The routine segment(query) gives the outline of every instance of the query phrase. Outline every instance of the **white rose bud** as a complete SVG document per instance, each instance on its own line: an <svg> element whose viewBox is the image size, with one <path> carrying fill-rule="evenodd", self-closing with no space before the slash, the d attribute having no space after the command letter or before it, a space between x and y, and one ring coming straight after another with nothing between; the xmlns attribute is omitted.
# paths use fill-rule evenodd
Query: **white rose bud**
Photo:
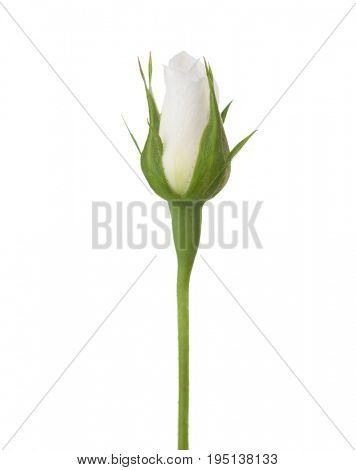
<svg viewBox="0 0 356 470"><path fill-rule="evenodd" d="M150 55L148 70L148 84L139 61L140 72L144 81L149 111L149 133L142 153L136 140L130 133L141 155L141 167L146 178L153 190L163 198L169 201L205 201L216 195L225 185L229 177L231 160L253 134L245 138L230 151L225 134L223 124L230 104L220 113L218 106L217 89L210 66L182 51L173 57L165 69L166 93L160 115L152 91L152 63Z"/></svg>

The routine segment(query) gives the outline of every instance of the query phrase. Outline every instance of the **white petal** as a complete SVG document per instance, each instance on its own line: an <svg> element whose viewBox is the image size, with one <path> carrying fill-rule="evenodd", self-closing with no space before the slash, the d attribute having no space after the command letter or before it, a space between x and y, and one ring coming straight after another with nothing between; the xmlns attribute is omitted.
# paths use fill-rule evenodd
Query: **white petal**
<svg viewBox="0 0 356 470"><path fill-rule="evenodd" d="M174 56L174 57L170 59L168 66L170 68L180 72L187 73L194 66L197 61L197 59L195 59L186 52L182 51Z"/></svg>
<svg viewBox="0 0 356 470"><path fill-rule="evenodd" d="M202 134L208 122L210 110L209 97L209 88L204 65L198 60L183 52L173 57L165 69L166 93L162 109L160 125L160 135L163 142L163 156L162 161L166 177L170 186L176 193L183 195L188 188L191 179L198 154L199 146Z"/></svg>

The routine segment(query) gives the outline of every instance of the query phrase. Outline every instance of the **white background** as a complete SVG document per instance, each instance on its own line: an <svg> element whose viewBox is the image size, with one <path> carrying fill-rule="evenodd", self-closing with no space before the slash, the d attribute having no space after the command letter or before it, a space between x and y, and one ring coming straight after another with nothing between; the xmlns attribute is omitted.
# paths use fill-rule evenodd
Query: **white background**
<svg viewBox="0 0 356 470"><path fill-rule="evenodd" d="M0 456L4 469L75 469L77 455L146 454L176 455L177 350L176 346L175 259L174 249L156 250L149 246L143 250L91 250L91 203L99 199L110 202L140 200L150 205L158 198L148 193L4 10L0 7L0 182L1 228L0 234L1 338L0 440L3 446L155 254L157 258ZM217 246L201 252L354 447L356 446L355 297L356 230L355 87L355 8L269 117L235 162L229 183L214 201L265 201L256 223L264 248L223 250ZM142 144L147 131L145 98L136 63L137 54L145 61L151 49L154 60L154 86L159 104L163 95L162 65L181 49L210 60L219 86L222 106L234 98L225 129L232 145L254 128L352 4L348 1L184 1L34 1L6 0L5 5L139 174L139 160L120 118L123 113ZM199 257L195 266L191 288L191 455L204 457L212 452L279 452L280 469L355 469L355 453ZM225 228L228 234L237 222L230 221Z"/></svg>

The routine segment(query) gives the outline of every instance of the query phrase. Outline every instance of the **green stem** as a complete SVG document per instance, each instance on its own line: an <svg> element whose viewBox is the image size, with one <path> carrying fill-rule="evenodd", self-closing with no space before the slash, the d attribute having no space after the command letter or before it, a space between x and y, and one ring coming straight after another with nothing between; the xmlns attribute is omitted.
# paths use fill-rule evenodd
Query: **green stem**
<svg viewBox="0 0 356 470"><path fill-rule="evenodd" d="M177 286L178 326L179 383L178 427L178 450L189 450L188 432L189 418L189 287L190 277L200 238L201 224L201 215L203 203L192 201L175 201L170 203L170 208L172 219L173 233L178 263Z"/></svg>
<svg viewBox="0 0 356 470"><path fill-rule="evenodd" d="M178 417L178 450L189 450L188 437L189 405L189 276L182 270L178 266L177 287L178 319L178 330L179 372L179 394Z"/></svg>

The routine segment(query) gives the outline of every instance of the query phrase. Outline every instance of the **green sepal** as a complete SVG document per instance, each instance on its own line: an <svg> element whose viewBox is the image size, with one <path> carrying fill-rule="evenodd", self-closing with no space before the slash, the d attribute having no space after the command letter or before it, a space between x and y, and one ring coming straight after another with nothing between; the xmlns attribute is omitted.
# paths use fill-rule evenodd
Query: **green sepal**
<svg viewBox="0 0 356 470"><path fill-rule="evenodd" d="M232 102L232 99L223 110L221 113L221 118L223 123L224 123L230 106L231 106Z"/></svg>
<svg viewBox="0 0 356 470"><path fill-rule="evenodd" d="M165 176L162 164L163 145L160 137L158 133L150 127L149 133L141 157L141 168L150 186L162 199L170 200L178 199L176 195L170 188Z"/></svg>
<svg viewBox="0 0 356 470"><path fill-rule="evenodd" d="M163 144L159 134L160 116L153 94L151 85L152 75L152 60L150 55L148 70L149 80L149 87L147 84L145 76L142 69L140 61L138 60L140 72L144 83L145 88L149 114L148 127L149 129L148 136L141 154L141 168L151 188L162 198L168 200L177 199L177 195L170 188L165 175L162 164Z"/></svg>
<svg viewBox="0 0 356 470"><path fill-rule="evenodd" d="M242 148L245 144L254 134L257 130L255 130L250 134L238 143L229 154L227 158L227 160L224 166L221 171L221 173L223 173L225 169L231 165L231 162L233 158ZM219 179L220 174L217 174L215 178L215 179ZM213 186L215 180L210 184Z"/></svg>
<svg viewBox="0 0 356 470"><path fill-rule="evenodd" d="M122 118L127 129L133 141L133 142L137 149L140 155L142 155L142 152L140 148L136 139L130 129L126 121L122 115Z"/></svg>
<svg viewBox="0 0 356 470"><path fill-rule="evenodd" d="M230 166L227 158L229 154L229 149L225 133L221 116L219 111L214 88L214 81L211 68L205 61L206 71L210 93L210 113L208 123L203 132L196 162L192 177L187 191L183 198L190 200L206 200L211 198L219 192L227 182L230 172Z"/></svg>
<svg viewBox="0 0 356 470"><path fill-rule="evenodd" d="M228 156L228 159L231 163L231 161L247 142L257 131L257 129L256 129L246 137L239 142L230 152Z"/></svg>
<svg viewBox="0 0 356 470"><path fill-rule="evenodd" d="M152 58L151 51L149 55L148 72L149 83L149 87L151 90L152 76Z"/></svg>
<svg viewBox="0 0 356 470"><path fill-rule="evenodd" d="M141 76L143 80L146 93L147 103L148 101L149 118L150 126L159 131L160 116L153 94L151 86L152 72L152 62L149 68L149 86L147 86L147 82L144 74L139 58L138 60L139 68Z"/></svg>

